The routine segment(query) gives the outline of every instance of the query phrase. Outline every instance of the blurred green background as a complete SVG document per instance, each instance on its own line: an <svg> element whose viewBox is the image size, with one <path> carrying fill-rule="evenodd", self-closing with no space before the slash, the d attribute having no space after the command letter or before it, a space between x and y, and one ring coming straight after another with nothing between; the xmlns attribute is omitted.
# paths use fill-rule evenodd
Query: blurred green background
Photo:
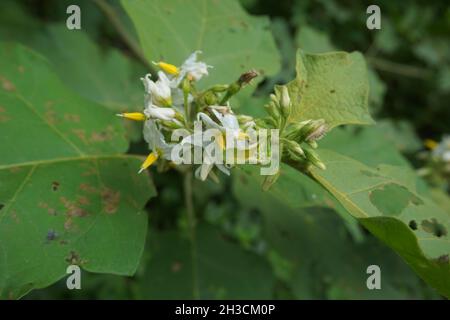
<svg viewBox="0 0 450 320"><path fill-rule="evenodd" d="M199 219L198 234L200 279L205 289L201 298L362 299L437 299L442 298L415 275L399 257L358 225L347 221L330 210L317 207L303 209L300 214L278 200L249 187L243 176L237 174L229 178L221 177L221 184L195 182L195 209ZM382 30L366 29L366 9L373 1L242 0L241 4L250 14L270 16L271 29L282 58L282 67L278 74L263 81L254 94L258 97L267 96L275 84L286 83L295 77L295 51L299 48L312 53L340 50L361 52L365 55L369 70L371 113L381 129L375 132L361 132L351 129L353 135L371 135L388 149L394 148L417 170L427 165L426 150L422 141L429 139L439 141L445 133L449 133L450 111L448 104L450 96L450 9L447 1L377 1L382 13ZM25 0L21 1L3 0L0 6L0 40L18 41L38 51L52 62L63 81L81 95L118 111L141 109L143 93L139 79L147 70L146 63L134 48L139 45L132 25L118 1ZM160 174L154 169L152 175L159 194L146 205L150 225L146 248L138 272L132 277L83 273L82 290L67 291L64 278L51 287L34 291L27 295L26 299L124 299L193 298L186 217L180 175L175 170ZM82 7L82 30L67 36L65 25L67 6L74 3ZM380 265L383 273L383 290L368 291L366 287L366 267L372 264ZM140 129L133 126L127 132L132 143L129 153L145 154L147 149L140 137ZM447 187L439 181L436 185L445 191ZM449 207L447 198L442 200Z"/></svg>

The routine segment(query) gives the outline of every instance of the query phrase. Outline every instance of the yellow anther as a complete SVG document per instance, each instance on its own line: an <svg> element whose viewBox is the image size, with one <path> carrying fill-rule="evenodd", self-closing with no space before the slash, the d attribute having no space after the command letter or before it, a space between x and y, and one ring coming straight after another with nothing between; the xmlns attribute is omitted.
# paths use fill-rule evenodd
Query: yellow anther
<svg viewBox="0 0 450 320"><path fill-rule="evenodd" d="M435 149L438 145L439 144L435 141L431 139L426 139L424 142L424 144L427 148L431 150Z"/></svg>
<svg viewBox="0 0 450 320"><path fill-rule="evenodd" d="M157 152L153 152L149 154L149 155L143 163L140 168L139 173L140 173L149 167L157 160L159 156Z"/></svg>
<svg viewBox="0 0 450 320"><path fill-rule="evenodd" d="M145 114L138 112L135 112L131 113L125 113L117 114L117 116L125 118L130 120L139 121L145 121L146 119L146 118Z"/></svg>
<svg viewBox="0 0 450 320"><path fill-rule="evenodd" d="M169 74L176 75L180 74L179 73L179 69L174 65L167 63L163 62L159 61L161 62L152 62L153 64L158 66L159 67L164 71Z"/></svg>
<svg viewBox="0 0 450 320"><path fill-rule="evenodd" d="M238 133L238 140L244 140L248 138L248 134L241 131Z"/></svg>
<svg viewBox="0 0 450 320"><path fill-rule="evenodd" d="M216 136L216 139L217 143L221 149L222 150L226 149L225 148L225 140L222 134L220 134Z"/></svg>

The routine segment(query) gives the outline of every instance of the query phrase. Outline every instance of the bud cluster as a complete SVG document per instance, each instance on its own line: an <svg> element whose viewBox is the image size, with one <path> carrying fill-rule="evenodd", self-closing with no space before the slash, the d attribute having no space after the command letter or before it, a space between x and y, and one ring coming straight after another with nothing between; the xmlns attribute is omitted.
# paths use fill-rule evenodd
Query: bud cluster
<svg viewBox="0 0 450 320"><path fill-rule="evenodd" d="M281 132L280 135L282 143L282 152L284 159L301 163L306 169L313 165L321 169L326 169L325 165L314 150L318 147L317 141L319 140L327 133L328 127L323 119L312 120L307 120L300 122L294 122L290 120L293 106L292 100L290 97L288 86L276 86L275 93L270 95L271 101L264 107L270 116L262 121L257 121L258 125L279 128Z"/></svg>

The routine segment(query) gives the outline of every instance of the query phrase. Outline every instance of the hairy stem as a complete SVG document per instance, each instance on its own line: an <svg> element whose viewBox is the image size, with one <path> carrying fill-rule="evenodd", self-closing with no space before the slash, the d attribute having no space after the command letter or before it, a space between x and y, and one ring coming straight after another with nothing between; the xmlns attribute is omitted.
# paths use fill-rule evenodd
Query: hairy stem
<svg viewBox="0 0 450 320"><path fill-rule="evenodd" d="M193 175L192 168L189 168L184 174L184 195L187 214L188 221L189 235L191 247L192 269L193 293L194 299L199 299L198 271L197 258L196 235L196 225L194 208L193 199Z"/></svg>

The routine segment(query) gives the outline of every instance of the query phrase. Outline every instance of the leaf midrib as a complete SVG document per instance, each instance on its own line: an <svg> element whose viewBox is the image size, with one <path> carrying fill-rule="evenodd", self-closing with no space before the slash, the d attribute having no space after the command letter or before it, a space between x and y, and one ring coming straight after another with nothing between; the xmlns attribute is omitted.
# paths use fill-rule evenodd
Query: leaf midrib
<svg viewBox="0 0 450 320"><path fill-rule="evenodd" d="M124 159L131 158L141 159L145 156L134 154L111 154L103 155L84 155L72 157L68 157L48 159L31 161L4 165L0 165L0 170L2 170L20 167L29 166L33 166L46 165L55 163L75 161L95 160L99 159L122 158Z"/></svg>

